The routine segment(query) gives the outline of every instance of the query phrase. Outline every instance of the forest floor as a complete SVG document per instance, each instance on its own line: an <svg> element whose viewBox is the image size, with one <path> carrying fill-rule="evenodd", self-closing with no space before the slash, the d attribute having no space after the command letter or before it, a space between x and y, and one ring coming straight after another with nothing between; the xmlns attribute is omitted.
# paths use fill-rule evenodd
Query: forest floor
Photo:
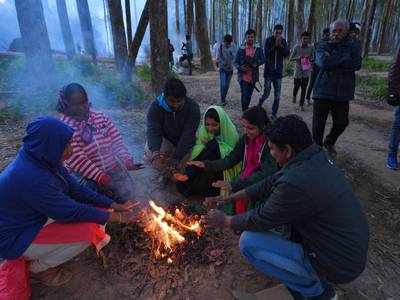
<svg viewBox="0 0 400 300"><path fill-rule="evenodd" d="M217 239L210 253L211 258L204 262L193 264L164 265L150 261L148 252L139 247L137 251L113 240L105 251L107 261L97 258L92 251L86 251L67 266L75 275L70 284L61 288L47 288L40 285L33 285L33 299L172 299L232 299L235 291L254 293L277 283L249 266L240 255L238 248L238 236L230 232L215 232ZM389 171L385 165L388 135L393 113L390 108L376 101L357 93L357 99L352 103L350 111L350 125L338 142L338 164L346 173L362 203L370 223L370 246L367 268L357 280L350 284L337 287L342 299L400 299L400 241L398 233L400 229L400 201L399 192L400 172ZM141 160L144 138L145 107L133 110L110 109L104 112L114 118L128 143L134 150L136 160ZM203 111L210 105L219 102L218 72L209 72L204 74L195 73L194 76L180 76L186 85L190 96L199 102ZM0 171L13 159L20 143L26 121L0 125ZM292 78L284 78L283 83L281 104L279 114L283 115L295 113L301 115L311 126L312 107L306 107L306 112L300 112L291 100L293 82ZM233 77L230 91L228 95L229 103L225 109L237 123L241 115L239 85ZM259 95L255 92L252 104L257 104ZM271 102L267 102L267 108L270 112ZM97 102L93 99L94 107Z"/></svg>

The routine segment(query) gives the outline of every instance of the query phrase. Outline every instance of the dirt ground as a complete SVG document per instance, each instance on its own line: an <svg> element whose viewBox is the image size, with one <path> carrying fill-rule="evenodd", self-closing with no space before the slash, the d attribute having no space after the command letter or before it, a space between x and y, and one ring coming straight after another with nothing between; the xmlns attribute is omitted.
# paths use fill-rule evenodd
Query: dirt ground
<svg viewBox="0 0 400 300"><path fill-rule="evenodd" d="M107 260L108 267L104 267L105 262L98 258L90 250L67 265L75 274L73 281L66 287L55 289L48 288L38 285L33 285L33 299L167 299L232 299L232 290L244 291L252 293L273 285L274 281L264 276L246 264L240 256L237 245L238 235L228 232L218 234L218 241L226 250L223 263L217 260L194 266L173 265L171 266L159 265L154 266L148 258L148 252L141 250L135 252L130 249L121 250L116 242L112 241L105 253L117 249ZM361 277L351 284L337 287L342 299L400 299L400 240L398 234L400 227L400 209L399 188L400 172L389 171L385 166L388 132L392 118L392 112L390 108L358 95L357 100L352 103L350 115L351 121L350 125L338 142L339 155L337 161L353 184L355 190L362 202L369 219L370 229L370 245L368 265ZM144 109L137 109L133 111L110 110L105 112L113 117L139 161L143 150L144 136ZM192 77L181 76L188 89L189 95L199 102L203 111L207 106L217 103L219 99L218 75L215 71L204 74L196 74ZM20 143L24 124L0 125L0 170L13 158ZM285 78L283 82L280 115L295 113L301 115L311 126L312 107L306 107L306 112L300 112L296 106L291 103L292 78ZM237 121L240 117L240 97L238 82L233 78L230 91L228 95L229 103L225 110ZM260 95L255 92L252 103L256 104ZM139 263L143 267L143 261L149 261L147 268L138 268ZM271 101L266 106L270 112Z"/></svg>

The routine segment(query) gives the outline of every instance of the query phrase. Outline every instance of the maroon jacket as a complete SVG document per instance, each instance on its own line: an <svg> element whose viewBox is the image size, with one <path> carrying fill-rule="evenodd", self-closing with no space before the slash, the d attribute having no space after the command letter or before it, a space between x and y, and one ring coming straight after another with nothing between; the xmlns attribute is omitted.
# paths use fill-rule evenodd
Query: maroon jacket
<svg viewBox="0 0 400 300"><path fill-rule="evenodd" d="M400 97L400 49L399 47L395 61L391 67L389 71L388 77L389 93Z"/></svg>

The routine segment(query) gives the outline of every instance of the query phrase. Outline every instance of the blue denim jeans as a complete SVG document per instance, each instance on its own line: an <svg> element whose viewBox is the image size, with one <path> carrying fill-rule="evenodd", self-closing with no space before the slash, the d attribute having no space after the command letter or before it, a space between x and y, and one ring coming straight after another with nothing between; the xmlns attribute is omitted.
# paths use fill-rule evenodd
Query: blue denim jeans
<svg viewBox="0 0 400 300"><path fill-rule="evenodd" d="M327 286L327 283L321 281L311 264L308 258L305 254L301 245L290 241L274 233L244 231L241 236L239 244L241 252L250 264L266 275L277 279L290 289L299 293L305 297L313 297L321 295Z"/></svg>
<svg viewBox="0 0 400 300"><path fill-rule="evenodd" d="M221 102L225 102L226 101L226 97L229 89L230 83L233 73L233 71L229 72L222 69L220 69L220 86Z"/></svg>
<svg viewBox="0 0 400 300"><path fill-rule="evenodd" d="M399 144L400 142L400 106L395 108L395 113L394 118L392 126L390 133L389 144L389 155L392 155L397 156Z"/></svg>
<svg viewBox="0 0 400 300"><path fill-rule="evenodd" d="M247 110L249 107L254 89L254 85L245 81L241 81L240 83L241 93L241 100L242 110L243 112Z"/></svg>
<svg viewBox="0 0 400 300"><path fill-rule="evenodd" d="M265 78L264 87L264 91L262 96L259 101L259 105L263 104L265 100L267 100L270 94L272 86L273 84L274 90L274 101L272 107L272 115L276 116L279 108L280 97L281 93L281 87L282 79L280 78Z"/></svg>

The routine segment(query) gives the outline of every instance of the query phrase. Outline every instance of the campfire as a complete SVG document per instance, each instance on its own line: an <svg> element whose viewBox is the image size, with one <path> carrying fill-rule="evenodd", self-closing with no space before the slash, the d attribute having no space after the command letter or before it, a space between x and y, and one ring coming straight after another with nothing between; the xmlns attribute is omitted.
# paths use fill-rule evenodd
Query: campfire
<svg viewBox="0 0 400 300"><path fill-rule="evenodd" d="M173 214L165 211L162 207L156 205L153 201L149 201L149 207L147 217L145 222L144 231L152 238L152 255L157 259L163 259L172 264L179 253L181 248L188 244L188 239L198 238L204 233L200 223L200 218L196 215L190 216L180 209L176 208Z"/></svg>

